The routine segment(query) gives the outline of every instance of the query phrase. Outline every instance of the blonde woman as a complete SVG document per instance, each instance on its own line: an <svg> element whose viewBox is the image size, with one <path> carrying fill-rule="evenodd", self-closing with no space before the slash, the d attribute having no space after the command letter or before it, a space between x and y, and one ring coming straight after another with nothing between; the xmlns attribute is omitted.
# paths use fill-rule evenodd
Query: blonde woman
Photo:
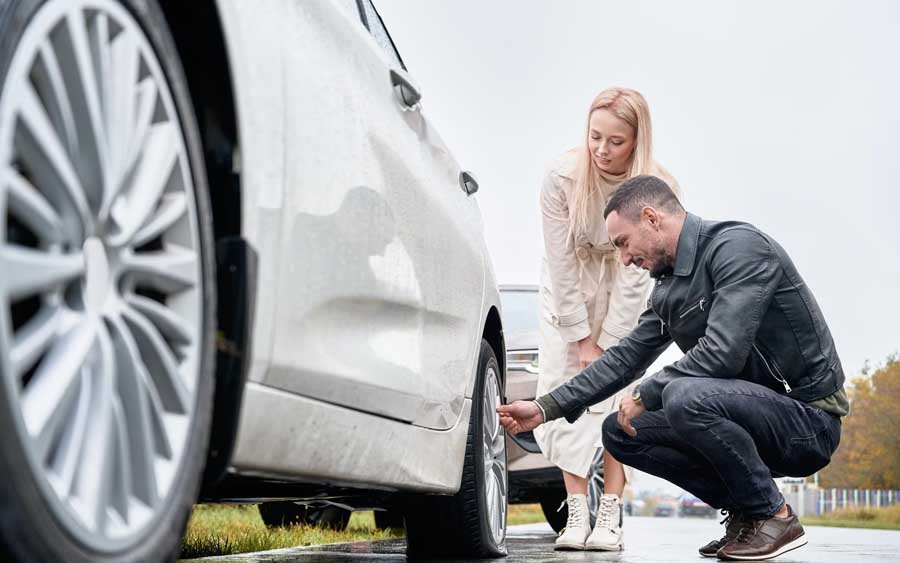
<svg viewBox="0 0 900 563"><path fill-rule="evenodd" d="M591 103L584 143L562 155L548 167L542 187L540 202L543 220L544 252L541 289L542 300L540 366L537 395L543 395L573 377L631 331L646 306L651 281L644 270L622 266L608 237L602 212L608 199L622 182L641 173L659 176L681 197L676 181L653 158L650 114L643 96L633 89L613 88L602 91ZM618 408L618 403L630 388L593 407L573 425L561 419L540 426L533 431L546 458L562 470L567 493L568 517L566 528L556 541L557 549L621 550L624 546L621 527L622 500L625 478L624 466L604 451L604 495L600 498L594 530L590 528L586 494L589 469L597 447L601 445L601 424L605 416Z"/></svg>

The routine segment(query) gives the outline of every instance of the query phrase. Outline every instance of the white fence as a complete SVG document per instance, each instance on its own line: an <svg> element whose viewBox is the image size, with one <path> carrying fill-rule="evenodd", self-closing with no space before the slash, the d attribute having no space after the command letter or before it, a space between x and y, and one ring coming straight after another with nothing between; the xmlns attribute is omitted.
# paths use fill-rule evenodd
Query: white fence
<svg viewBox="0 0 900 563"><path fill-rule="evenodd" d="M837 510L887 507L900 504L900 491L896 490L870 489L819 489L796 484L790 483L781 488L785 499L797 512L799 516L824 514Z"/></svg>
<svg viewBox="0 0 900 563"><path fill-rule="evenodd" d="M870 508L880 508L900 504L900 491L896 490L868 489L819 489L815 514L822 514L843 509Z"/></svg>

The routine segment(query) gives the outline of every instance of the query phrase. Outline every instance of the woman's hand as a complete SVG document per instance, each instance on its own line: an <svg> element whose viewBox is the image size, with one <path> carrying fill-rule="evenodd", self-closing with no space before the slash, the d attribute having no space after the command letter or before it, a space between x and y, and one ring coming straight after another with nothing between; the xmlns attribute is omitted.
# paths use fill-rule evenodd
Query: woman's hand
<svg viewBox="0 0 900 563"><path fill-rule="evenodd" d="M523 401L519 400L506 405L501 405L496 408L498 413L501 425L511 434L532 430L544 422L542 410L532 401Z"/></svg>
<svg viewBox="0 0 900 563"><path fill-rule="evenodd" d="M589 336L577 342L580 367L583 370L589 365L598 359L605 352L602 348L598 346L590 336Z"/></svg>

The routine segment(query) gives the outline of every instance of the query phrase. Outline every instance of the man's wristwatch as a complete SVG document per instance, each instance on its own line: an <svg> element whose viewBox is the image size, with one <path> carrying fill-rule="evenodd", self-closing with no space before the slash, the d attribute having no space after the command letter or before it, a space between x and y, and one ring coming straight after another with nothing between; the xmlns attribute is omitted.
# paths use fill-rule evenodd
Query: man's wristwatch
<svg viewBox="0 0 900 563"><path fill-rule="evenodd" d="M631 397L634 402L634 403L639 405L642 404L640 393L640 385L638 385L633 388L631 395Z"/></svg>

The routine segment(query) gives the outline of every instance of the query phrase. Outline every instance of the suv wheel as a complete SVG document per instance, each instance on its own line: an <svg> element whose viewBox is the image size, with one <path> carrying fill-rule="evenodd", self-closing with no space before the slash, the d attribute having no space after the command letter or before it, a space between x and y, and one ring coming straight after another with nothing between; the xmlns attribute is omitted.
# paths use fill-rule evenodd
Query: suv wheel
<svg viewBox="0 0 900 563"><path fill-rule="evenodd" d="M603 447L597 447L591 466L588 481L588 490L587 497L590 519L590 524L593 529L599 505L599 501L603 494L604 488L604 480Z"/></svg>
<svg viewBox="0 0 900 563"><path fill-rule="evenodd" d="M334 506L307 506L288 501L289 502L273 502L263 503L258 506L261 518L268 527L275 527L295 525L306 525L332 529L341 531L347 528L352 512L349 510Z"/></svg>
<svg viewBox="0 0 900 563"><path fill-rule="evenodd" d="M163 15L154 0L115 2L111 0L13 0L0 3L0 282L0 504L0 560L90 562L115 562L174 559L198 488L208 440L213 382L215 296L211 223L200 142L185 79Z"/></svg>
<svg viewBox="0 0 900 563"><path fill-rule="evenodd" d="M486 340L482 340L466 448L462 480L459 492L452 496L422 496L411 499L405 517L409 557L418 557L454 555L479 558L506 556L507 470L505 433L500 425L496 409L501 402L501 377L499 365L493 350Z"/></svg>
<svg viewBox="0 0 900 563"><path fill-rule="evenodd" d="M374 520L376 528L380 530L393 529L403 529L404 525L403 514L395 510L376 510L374 513Z"/></svg>

